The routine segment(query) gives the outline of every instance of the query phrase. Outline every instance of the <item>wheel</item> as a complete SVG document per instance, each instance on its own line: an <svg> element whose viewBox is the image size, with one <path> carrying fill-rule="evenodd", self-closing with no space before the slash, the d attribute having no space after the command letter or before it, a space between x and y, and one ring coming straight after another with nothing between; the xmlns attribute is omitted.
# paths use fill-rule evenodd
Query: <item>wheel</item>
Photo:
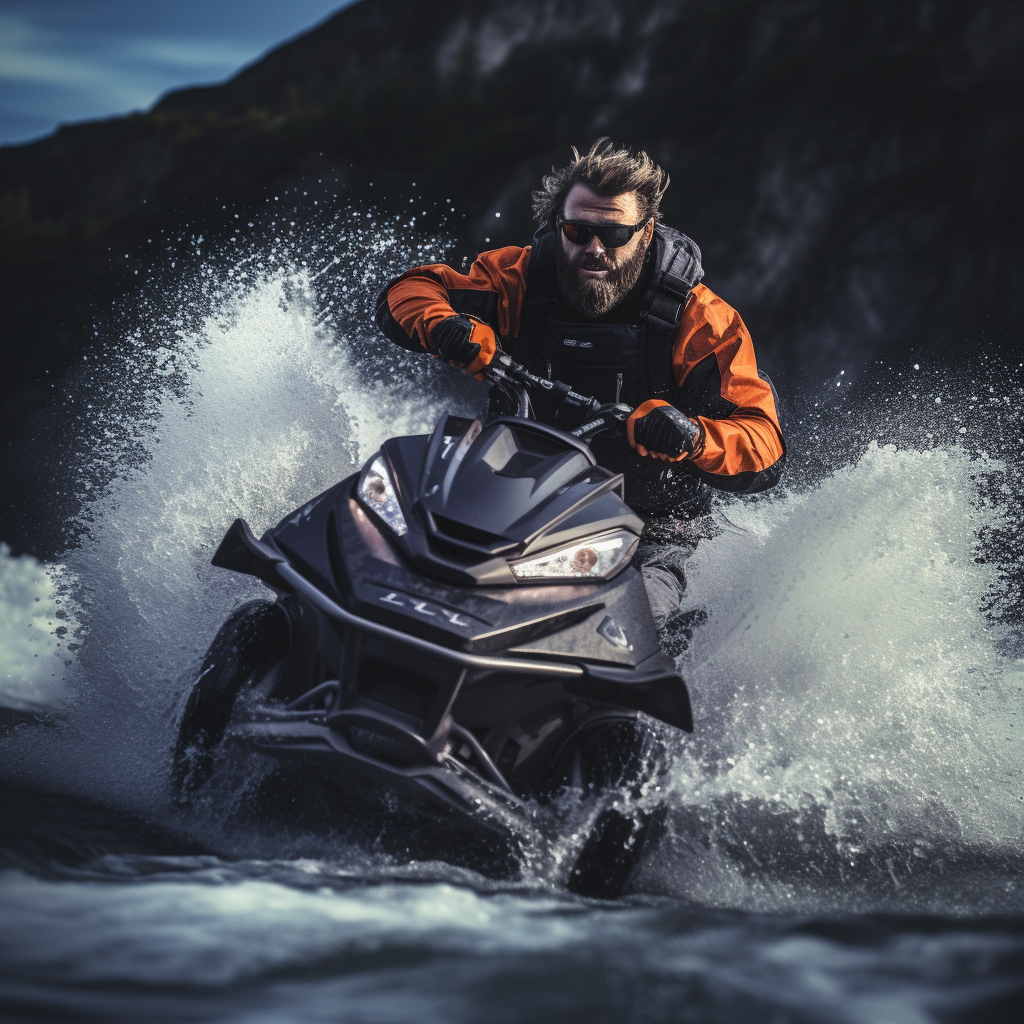
<svg viewBox="0 0 1024 1024"><path fill-rule="evenodd" d="M598 716L591 722L585 722L568 742L559 757L559 776L583 790L584 800L608 800L618 795L635 804L626 811L610 805L601 810L570 872L567 884L569 891L591 898L614 899L621 895L660 817L659 813L635 805L643 784L663 771L665 759L663 746L642 716Z"/></svg>
<svg viewBox="0 0 1024 1024"><path fill-rule="evenodd" d="M615 808L609 808L601 813L571 871L567 884L569 891L585 897L609 900L621 896L650 836L661 817L660 809L654 812L637 809L626 815Z"/></svg>
<svg viewBox="0 0 1024 1024"><path fill-rule="evenodd" d="M257 600L242 605L224 623L207 652L201 671L189 694L179 729L174 755L174 781L179 794L195 788L208 778L212 764L212 749L222 740L238 694L245 688L276 680L285 669L290 648L290 624L288 614L280 604Z"/></svg>

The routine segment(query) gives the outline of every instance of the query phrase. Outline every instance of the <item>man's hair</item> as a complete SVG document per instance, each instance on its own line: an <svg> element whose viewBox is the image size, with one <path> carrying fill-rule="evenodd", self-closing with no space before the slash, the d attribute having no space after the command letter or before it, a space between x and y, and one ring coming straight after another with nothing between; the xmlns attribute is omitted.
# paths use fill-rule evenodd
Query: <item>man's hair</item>
<svg viewBox="0 0 1024 1024"><path fill-rule="evenodd" d="M573 159L569 164L543 177L541 189L532 193L534 218L539 224L552 223L562 210L566 196L574 185L582 183L600 196L609 197L632 193L636 194L639 210L638 220L645 222L650 218L661 219L660 204L670 180L669 175L642 150L634 157L626 147L616 147L609 138L603 137L595 141L588 152L582 155L572 146Z"/></svg>

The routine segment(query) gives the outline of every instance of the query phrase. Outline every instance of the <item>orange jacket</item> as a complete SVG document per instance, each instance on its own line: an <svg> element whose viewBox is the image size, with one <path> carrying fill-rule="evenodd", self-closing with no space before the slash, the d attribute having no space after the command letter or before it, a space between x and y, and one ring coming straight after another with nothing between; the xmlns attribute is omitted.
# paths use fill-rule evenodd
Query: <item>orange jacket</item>
<svg viewBox="0 0 1024 1024"><path fill-rule="evenodd" d="M682 389L691 370L713 353L721 379L721 396L732 410L726 417L694 416L704 430L704 445L690 460L708 480L725 489L734 489L724 478L760 473L772 467L785 453L777 409L770 385L759 377L751 338L739 314L703 284L697 284L691 292L674 343L672 361L676 384ZM433 352L428 334L440 320L457 312L473 314L495 331L498 340L517 338L531 248L508 247L481 253L465 275L442 264L422 266L406 272L387 290L387 305L391 318L408 339ZM652 400L640 406L637 413L642 414L664 401ZM389 335L400 344L413 348L392 328ZM474 333L473 341L484 340Z"/></svg>

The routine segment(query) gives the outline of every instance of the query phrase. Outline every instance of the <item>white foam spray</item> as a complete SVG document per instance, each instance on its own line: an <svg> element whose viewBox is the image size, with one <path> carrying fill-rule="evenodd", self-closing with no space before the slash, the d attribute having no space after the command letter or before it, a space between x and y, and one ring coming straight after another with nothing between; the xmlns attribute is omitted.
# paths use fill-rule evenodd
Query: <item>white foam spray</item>
<svg viewBox="0 0 1024 1024"><path fill-rule="evenodd" d="M73 660L74 636L77 624L58 600L61 571L59 566L45 566L27 553L15 558L6 544L0 543L0 620L4 623L0 635L0 706L20 711L44 713L58 708L72 696L66 682L66 673Z"/></svg>
<svg viewBox="0 0 1024 1024"><path fill-rule="evenodd" d="M753 503L730 502L717 516L720 535L700 543L688 565L687 610L707 613L679 664L693 696L697 732L675 765L673 785L676 806L715 808L701 817L701 833L730 850L717 863L728 870L715 882L734 897L761 884L756 832L777 834L766 846L784 850L791 874L855 868L863 855L873 856L893 897L916 869L972 851L984 855L1015 854L1024 838L1024 746L1020 732L1024 663L1000 652L999 641L1007 630L980 610L998 578L997 567L978 558L978 531L999 525L1000 512L978 498L977 481L999 471L999 465L956 449L907 450L871 443L862 456L807 490ZM800 882L765 895L766 906L793 905Z"/></svg>
<svg viewBox="0 0 1024 1024"><path fill-rule="evenodd" d="M770 864L752 883L750 864L776 856L764 833L779 823L784 854L828 874L820 836L843 871L880 850L883 880L906 887L907 857L933 864L950 850L1006 851L1021 840L1020 662L999 653L1000 628L978 610L996 579L993 567L974 561L979 530L999 525L999 507L977 501L975 476L999 471L988 459L952 448L923 450L872 445L814 486L720 506L718 537L701 543L689 564L688 607L708 614L680 664L691 688L698 728L672 766L670 834L639 884L725 905L793 906L794 888L771 880ZM160 816L167 804L169 755L181 702L203 651L232 606L266 591L248 578L211 569L208 560L230 521L241 515L259 534L304 501L355 470L387 436L428 431L443 409L465 414L481 408L482 387L375 338L365 323L324 320L323 286L341 256L354 268L334 291L338 302L365 305L366 293L410 258L422 261L440 254L403 251L394 233L365 231L355 214L352 226L335 224L302 253L299 242L237 257L220 252L186 271L202 281L200 310L174 308L171 298L156 288L118 339L116 372L126 385L96 399L79 475L85 534L57 567L0 557L6 609L3 645L9 700L38 703L62 699L70 720L59 730L21 729L3 743L4 773ZM82 642L78 651L48 631L59 621Z"/></svg>
<svg viewBox="0 0 1024 1024"><path fill-rule="evenodd" d="M64 685L77 701L77 711L65 729L43 740L25 733L8 742L4 758L9 772L22 772L36 782L145 810L167 799L167 761L182 699L202 655L230 608L247 599L271 596L257 581L211 568L209 559L231 521L242 516L258 534L313 496L355 471L388 436L429 431L444 407L476 412L483 386L396 349L357 321L346 331L325 324L315 280L334 264L333 252L367 252L360 271L338 289L374 291L370 271L387 278L408 255L388 230L364 231L359 216L350 224L334 222L319 267L293 252L270 250L257 272L212 274L224 255L198 259L190 272L208 282L200 291L203 314L174 309L175 295L147 295L142 322L129 322L112 342L114 388L89 400L90 420L77 464L83 538L58 565L46 567L28 561L3 563L12 606L31 606L28 589L13 581L31 570L42 582L55 573L64 581L63 594L44 590L48 611L80 621L81 644ZM26 644L41 642L66 655L65 648L34 624L9 619L4 628L12 695L34 693L45 702L46 672L26 667Z"/></svg>

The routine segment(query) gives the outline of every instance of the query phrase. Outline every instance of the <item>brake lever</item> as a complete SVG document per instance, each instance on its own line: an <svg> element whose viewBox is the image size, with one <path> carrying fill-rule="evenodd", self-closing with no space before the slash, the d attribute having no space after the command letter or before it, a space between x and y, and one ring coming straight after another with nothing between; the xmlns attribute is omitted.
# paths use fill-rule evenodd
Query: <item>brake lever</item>
<svg viewBox="0 0 1024 1024"><path fill-rule="evenodd" d="M551 382L536 377L528 372L524 367L517 363L506 353L498 351L484 370L485 376L497 382L508 381L529 387L542 386L546 383L549 387Z"/></svg>

